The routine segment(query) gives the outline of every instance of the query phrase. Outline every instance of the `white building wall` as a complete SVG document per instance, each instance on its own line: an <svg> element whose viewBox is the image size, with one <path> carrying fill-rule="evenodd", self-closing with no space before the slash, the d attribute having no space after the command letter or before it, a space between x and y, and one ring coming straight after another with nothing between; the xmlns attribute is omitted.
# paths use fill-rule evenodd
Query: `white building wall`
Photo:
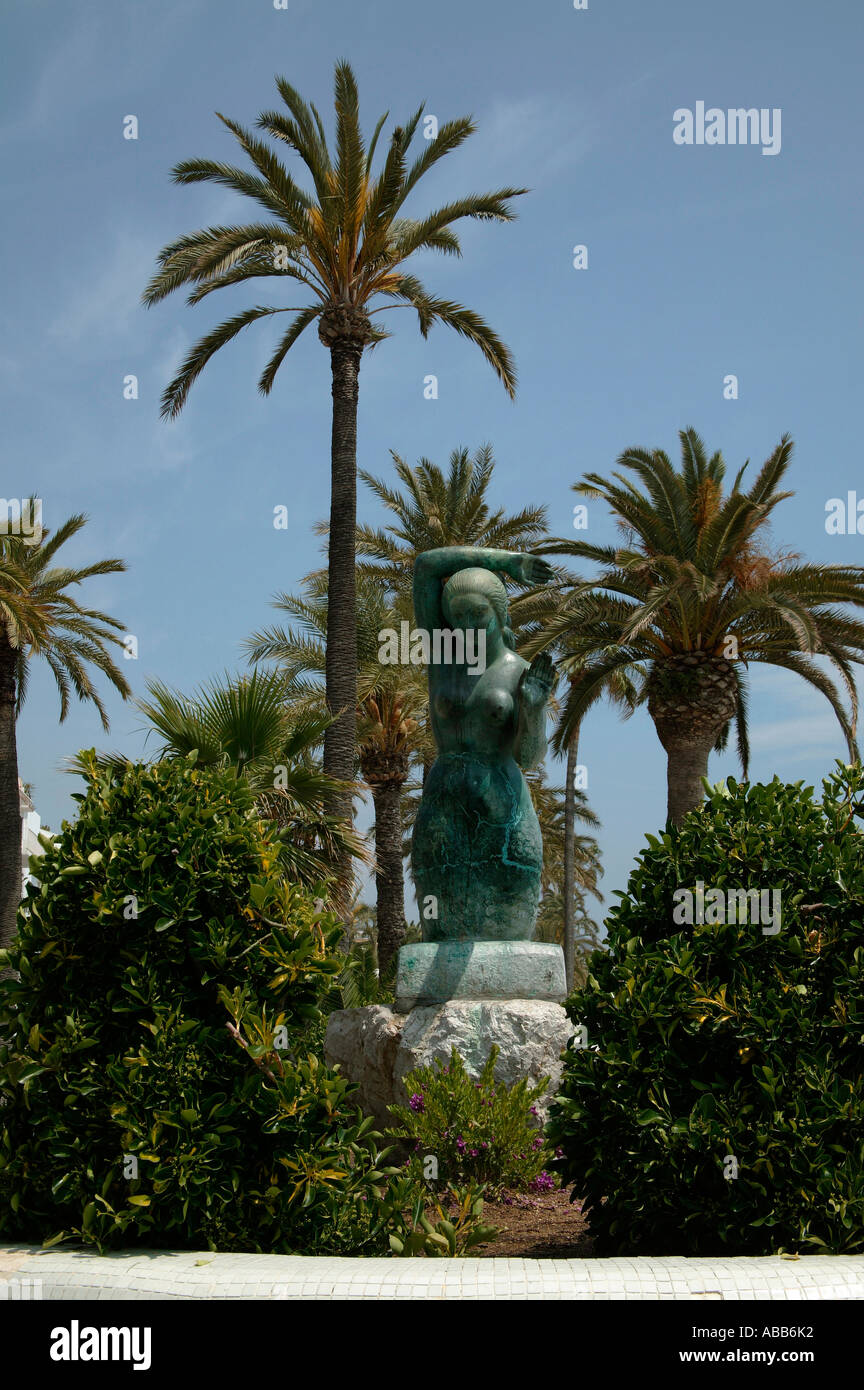
<svg viewBox="0 0 864 1390"><path fill-rule="evenodd" d="M41 829L41 818L19 780L19 799L22 821L21 852L22 896L27 882L31 877L29 866L30 855L42 855L44 850L38 839Z"/></svg>

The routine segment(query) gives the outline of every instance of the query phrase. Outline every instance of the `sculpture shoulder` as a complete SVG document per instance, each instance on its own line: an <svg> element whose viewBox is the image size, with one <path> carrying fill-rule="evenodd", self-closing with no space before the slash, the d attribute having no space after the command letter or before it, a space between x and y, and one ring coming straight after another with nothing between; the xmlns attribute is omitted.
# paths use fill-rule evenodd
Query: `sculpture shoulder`
<svg viewBox="0 0 864 1390"><path fill-rule="evenodd" d="M517 685L523 674L529 667L529 663L517 653L508 648L503 654L498 663L502 673L510 680L515 680Z"/></svg>

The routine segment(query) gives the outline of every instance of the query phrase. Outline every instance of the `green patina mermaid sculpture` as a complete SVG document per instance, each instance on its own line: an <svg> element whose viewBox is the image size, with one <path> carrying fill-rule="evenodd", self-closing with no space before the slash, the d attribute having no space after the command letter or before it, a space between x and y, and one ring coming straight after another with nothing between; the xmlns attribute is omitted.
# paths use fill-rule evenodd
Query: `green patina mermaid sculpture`
<svg viewBox="0 0 864 1390"><path fill-rule="evenodd" d="M541 760L546 749L545 710L554 681L554 666L545 654L528 663L517 654L508 619L507 593L499 573L533 584L545 583L554 573L541 557L491 549L447 547L420 554L414 571L414 607L417 626L430 634L442 629L466 635L461 650L485 651L484 667L434 659L428 668L431 723L438 755L425 782L413 837L412 867L425 941L528 941L532 937L539 898L542 852L540 828L522 770Z"/></svg>

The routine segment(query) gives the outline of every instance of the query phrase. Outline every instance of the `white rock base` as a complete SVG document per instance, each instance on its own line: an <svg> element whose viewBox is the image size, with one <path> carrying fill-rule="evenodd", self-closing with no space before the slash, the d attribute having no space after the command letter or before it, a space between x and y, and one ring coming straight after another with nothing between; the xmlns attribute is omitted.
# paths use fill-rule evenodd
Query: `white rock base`
<svg viewBox="0 0 864 1390"><path fill-rule="evenodd" d="M414 1008L409 1014L397 1014L380 1004L335 1012L329 1016L325 1042L325 1058L358 1086L357 1103L383 1127L389 1124L388 1106L393 1103L407 1104L404 1077L416 1067L430 1065L437 1058L447 1061L454 1046L471 1074L478 1077L494 1043L499 1049L495 1077L509 1087L522 1078L536 1082L545 1075L551 1079L546 1092L537 1103L540 1118L545 1120L547 1106L559 1083L563 1064L562 1054L574 1030L561 1004L538 1000L452 1000L446 1003Z"/></svg>

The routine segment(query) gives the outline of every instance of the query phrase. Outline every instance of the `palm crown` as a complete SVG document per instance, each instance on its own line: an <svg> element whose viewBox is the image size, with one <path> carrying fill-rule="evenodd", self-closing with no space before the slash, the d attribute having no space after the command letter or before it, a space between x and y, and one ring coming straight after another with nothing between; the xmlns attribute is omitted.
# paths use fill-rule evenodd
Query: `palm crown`
<svg viewBox="0 0 864 1390"><path fill-rule="evenodd" d="M424 338L435 321L449 326L479 347L512 397L515 389L515 370L509 350L478 314L458 303L430 295L416 277L404 271L404 262L423 249L459 256L462 250L453 225L464 218L509 221L514 216L506 201L527 191L516 187L465 196L419 218L405 217L401 210L423 175L470 136L476 127L468 116L447 121L410 163L409 150L424 112L422 106L393 132L378 174L372 173L375 153L388 113L380 117L367 148L361 131L357 86L349 63L339 62L335 71L336 140L332 156L321 117L283 77L276 80L285 109L263 111L256 126L299 156L311 179L312 192L299 185L267 143L220 113L256 172L213 160L187 160L174 167L174 179L183 185L211 180L252 199L272 220L248 224L210 227L177 239L160 252L159 268L145 291L144 302L151 306L182 286L192 286L188 302L193 305L215 290L257 278L285 277L311 292L311 302L295 307L251 307L223 322L191 349L179 372L163 394L163 415L177 416L184 404L191 386L213 354L255 320L286 312L295 315L260 377L259 390L268 395L280 365L304 329L320 318L319 335L326 346L345 336L368 346L390 335L370 321L388 305L369 310L370 302L379 298L415 309Z"/></svg>
<svg viewBox="0 0 864 1390"><path fill-rule="evenodd" d="M92 577L123 571L126 565L114 558L75 568L55 563L60 548L84 526L87 519L79 513L66 520L52 536L47 529L29 537L0 531L0 947L5 947L14 935L21 890L21 837L16 720L27 691L31 658L40 656L49 667L59 691L61 723L68 715L73 695L97 708L104 728L108 729L108 716L88 667L100 670L125 699L130 693L129 685L110 654L110 644L121 645L122 624L111 616L79 604L68 591ZM40 504L32 497L29 501L30 516Z"/></svg>
<svg viewBox="0 0 864 1390"><path fill-rule="evenodd" d="M359 476L394 517L384 529L361 525L357 528L357 552L376 563L361 562L357 569L382 578L395 590L410 594L414 564L419 553L453 544L515 550L526 548L547 534L545 507L527 507L512 516L502 508L491 510L487 494L495 464L491 445L485 444L472 454L465 447L451 451L447 473L425 457L412 467L395 452L391 453L403 493L362 469Z"/></svg>
<svg viewBox="0 0 864 1390"><path fill-rule="evenodd" d="M777 505L793 494L780 488L791 459L793 443L784 435L747 491L742 485L746 462L724 495L725 466L719 452L708 458L700 435L691 428L680 432L682 467L676 471L664 451L626 450L612 481L590 472L574 490L607 502L627 536L624 546L601 546L574 540L550 542L541 550L598 562L603 568L594 579L570 582L563 604L550 599L548 623L531 638L532 651L564 640L567 651L561 665L576 675L563 715L564 732L578 725L614 673L625 669L644 676L640 697L647 700L664 745L696 719L695 672L707 673L710 697L702 709L701 735L723 742L731 717L737 716L740 753L746 769L747 753L745 665L767 663L795 672L825 695L834 709L854 759L857 700L852 667L863 658L864 626L845 609L864 603L861 568L853 566L797 564L795 555L771 556L760 539ZM848 699L848 710L834 681L815 659L825 656L839 674Z"/></svg>
<svg viewBox="0 0 864 1390"><path fill-rule="evenodd" d="M68 591L90 577L125 571L124 561L110 558L77 568L52 563L63 545L87 523L83 513L68 518L52 535L46 527L36 545L19 536L0 533L0 623L15 657L16 706L19 710L27 691L31 658L42 657L50 669L60 694L60 720L65 720L70 708L72 695L97 707L104 728L108 728L108 715L87 666L100 670L125 699L131 691L127 681L113 660L107 644L122 646L124 625L109 615L80 605Z"/></svg>

